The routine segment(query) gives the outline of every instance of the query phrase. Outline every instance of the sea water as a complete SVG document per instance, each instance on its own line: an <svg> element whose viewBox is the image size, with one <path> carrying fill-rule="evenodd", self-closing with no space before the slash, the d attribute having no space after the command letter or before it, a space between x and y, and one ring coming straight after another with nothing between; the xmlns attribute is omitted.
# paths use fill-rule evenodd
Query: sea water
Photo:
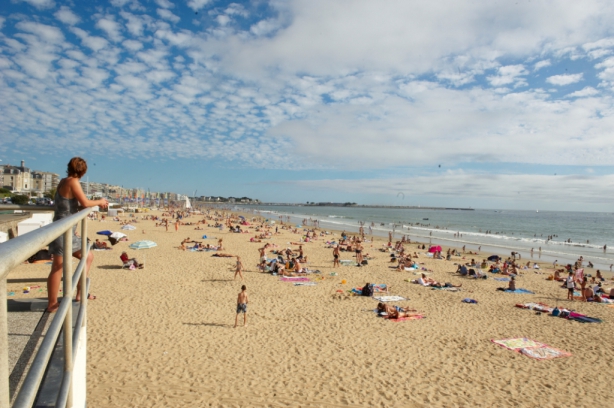
<svg viewBox="0 0 614 408"><path fill-rule="evenodd" d="M597 268L608 270L614 262L614 213L545 211L491 210L450 210L320 206L249 206L252 210L271 220L289 219L294 224L302 224L305 219L308 225L317 219L321 228L357 232L362 222L367 235L371 225L373 234L386 237L391 230L397 240L403 235L420 242L429 242L458 247L466 246L466 250L481 250L506 255L513 251L521 253L523 259L550 261L557 260L561 263L572 263L581 256L587 261L591 261Z"/></svg>

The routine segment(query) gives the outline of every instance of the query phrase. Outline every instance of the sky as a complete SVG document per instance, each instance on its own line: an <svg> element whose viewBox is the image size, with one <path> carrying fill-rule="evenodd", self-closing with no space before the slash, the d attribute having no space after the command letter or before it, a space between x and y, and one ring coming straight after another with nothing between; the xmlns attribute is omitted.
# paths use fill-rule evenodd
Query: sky
<svg viewBox="0 0 614 408"><path fill-rule="evenodd" d="M117 0L101 1L5 0L0 15L0 164L18 165L22 159L30 169L63 173L70 158L78 155L88 160L88 180L193 195L247 196L267 202L353 202L367 204L587 211L611 211L614 189L614 2L596 0L490 1L356 0L261 0L245 2L206 0Z"/></svg>

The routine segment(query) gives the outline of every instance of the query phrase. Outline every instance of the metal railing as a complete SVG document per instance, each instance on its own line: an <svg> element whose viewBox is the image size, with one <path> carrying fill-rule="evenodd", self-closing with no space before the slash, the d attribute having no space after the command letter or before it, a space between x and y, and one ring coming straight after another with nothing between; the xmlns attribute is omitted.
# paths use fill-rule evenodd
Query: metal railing
<svg viewBox="0 0 614 408"><path fill-rule="evenodd" d="M0 394L0 408L10 408L9 387L10 368L8 361L7 289L6 280L9 272L63 234L64 254L72 254L72 227L81 222L82 256L76 270L72 273L72 256L63 256L63 296L59 306L21 387L14 401L13 407L32 407L58 338L63 329L64 371L61 385L55 407L73 407L73 364L79 342L80 328L86 326L87 297L89 282L84 271L89 251L87 240L87 216L93 208L87 208L77 213L39 229L0 244L0 390L8 390ZM74 334L72 324L72 298L78 284L81 289L81 299ZM10 205L12 206L0 206L0 209L49 211L50 207Z"/></svg>

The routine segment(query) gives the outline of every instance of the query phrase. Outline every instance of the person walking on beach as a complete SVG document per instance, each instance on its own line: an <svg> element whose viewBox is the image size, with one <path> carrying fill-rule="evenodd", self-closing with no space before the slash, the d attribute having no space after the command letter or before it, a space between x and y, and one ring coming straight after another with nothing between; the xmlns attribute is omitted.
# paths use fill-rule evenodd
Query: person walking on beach
<svg viewBox="0 0 614 408"><path fill-rule="evenodd" d="M242 264L239 256L237 256L235 276L234 274L234 279L235 281L238 273L239 277L240 275L241 281L243 281L243 277L242 272L243 266Z"/></svg>
<svg viewBox="0 0 614 408"><path fill-rule="evenodd" d="M340 266L339 259L339 247L340 246L336 245L333 250L334 262L333 267L338 267Z"/></svg>
<svg viewBox="0 0 614 408"><path fill-rule="evenodd" d="M242 285L241 291L238 295L237 301L236 314L235 323L234 327L237 328L239 315L241 313L245 314L244 315L244 327L247 326L247 312L248 296L246 290L246 285Z"/></svg>

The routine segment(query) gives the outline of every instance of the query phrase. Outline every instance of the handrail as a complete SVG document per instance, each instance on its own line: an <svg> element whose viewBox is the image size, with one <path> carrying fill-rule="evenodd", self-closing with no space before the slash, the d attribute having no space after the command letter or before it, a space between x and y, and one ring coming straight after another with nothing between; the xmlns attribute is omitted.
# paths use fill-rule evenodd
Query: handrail
<svg viewBox="0 0 614 408"><path fill-rule="evenodd" d="M14 407L31 407L34 401L61 330L64 330L64 375L56 403L60 406L72 406L73 362L76 356L76 348L73 349L73 344L78 344L81 325L85 327L88 283L84 272L89 250L87 240L87 216L94 208L87 208L77 213L32 232L0 244L0 305L0 388L8 390L9 386L7 309L6 290L6 279L10 271L61 235L66 253L72 253L72 227L81 221L82 258L75 272L72 271L72 257L64 257L63 284L64 294L58 310L36 355L20 390L15 400ZM72 325L72 297L78 283L82 289L81 304L74 333ZM9 392L0 394L0 408L9 408ZM38 210L37 206L12 206L21 209ZM0 210L8 206L2 205Z"/></svg>
<svg viewBox="0 0 614 408"><path fill-rule="evenodd" d="M6 204L0 204L0 211L21 210L28 212L29 211L45 211L54 212L54 206L32 205L28 205Z"/></svg>
<svg viewBox="0 0 614 408"><path fill-rule="evenodd" d="M0 258L2 261L0 264L0 280L5 280L10 271L33 255L84 218L91 212L90 207L70 216L33 231L0 244Z"/></svg>

